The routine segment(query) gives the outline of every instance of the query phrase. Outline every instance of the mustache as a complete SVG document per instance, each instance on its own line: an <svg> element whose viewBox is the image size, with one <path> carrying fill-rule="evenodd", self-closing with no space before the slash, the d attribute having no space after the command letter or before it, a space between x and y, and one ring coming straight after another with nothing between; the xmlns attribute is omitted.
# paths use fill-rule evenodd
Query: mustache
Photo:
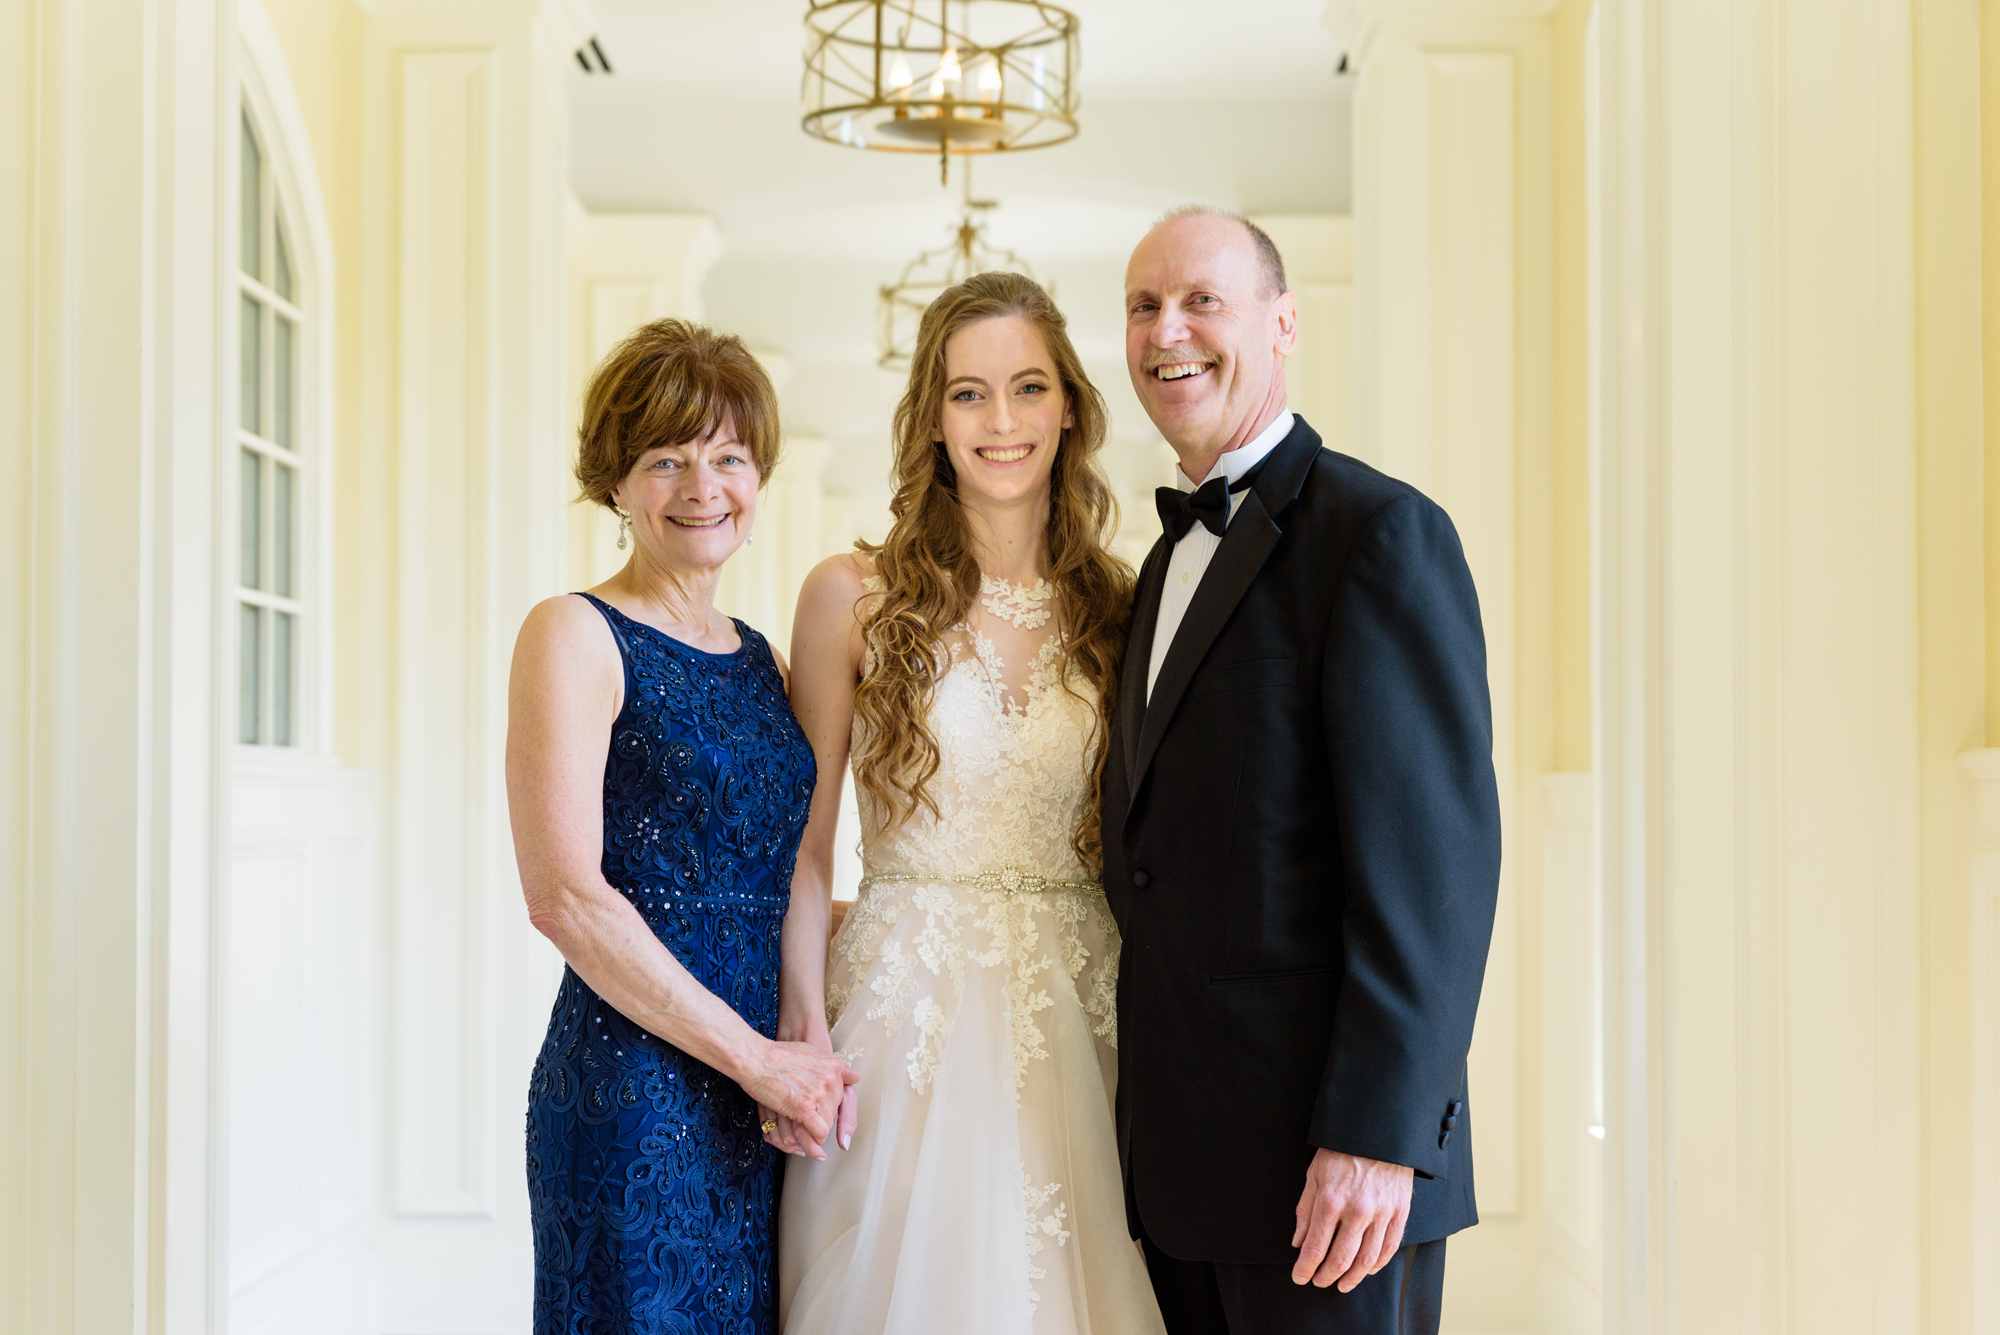
<svg viewBox="0 0 2000 1335"><path fill-rule="evenodd" d="M1198 361L1212 365L1218 363L1220 358L1210 351L1190 342L1163 349L1149 349L1142 365L1142 371L1150 372L1162 366Z"/></svg>

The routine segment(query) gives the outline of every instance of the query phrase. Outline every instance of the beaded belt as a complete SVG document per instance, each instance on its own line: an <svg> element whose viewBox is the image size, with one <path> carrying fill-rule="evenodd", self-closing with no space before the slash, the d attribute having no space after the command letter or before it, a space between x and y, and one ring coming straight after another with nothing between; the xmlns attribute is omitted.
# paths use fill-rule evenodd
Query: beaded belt
<svg viewBox="0 0 2000 1335"><path fill-rule="evenodd" d="M862 877L857 891L865 891L872 886L920 883L941 883L965 886L988 892L1009 895L1071 891L1103 893L1098 882L1056 879L1010 866L961 874L931 875L911 873L878 873Z"/></svg>

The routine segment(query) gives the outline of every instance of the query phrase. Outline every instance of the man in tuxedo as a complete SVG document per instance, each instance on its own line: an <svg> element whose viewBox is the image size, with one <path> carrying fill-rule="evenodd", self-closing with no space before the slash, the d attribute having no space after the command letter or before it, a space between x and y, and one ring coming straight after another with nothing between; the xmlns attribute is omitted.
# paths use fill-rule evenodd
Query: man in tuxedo
<svg viewBox="0 0 2000 1335"><path fill-rule="evenodd" d="M1484 645L1474 586L1449 517L1416 489L1330 450L1286 405L1284 361L1296 344L1297 308L1271 238L1242 218L1191 208L1167 217L1134 250L1127 272L1127 364L1141 403L1180 459L1176 487L1159 489L1164 534L1142 566L1103 785L1104 883L1120 928L1118 1132L1129 1225L1142 1244L1170 1335L1381 1335L1438 1330L1446 1236L1476 1223L1465 1063L1491 935L1501 850Z"/></svg>

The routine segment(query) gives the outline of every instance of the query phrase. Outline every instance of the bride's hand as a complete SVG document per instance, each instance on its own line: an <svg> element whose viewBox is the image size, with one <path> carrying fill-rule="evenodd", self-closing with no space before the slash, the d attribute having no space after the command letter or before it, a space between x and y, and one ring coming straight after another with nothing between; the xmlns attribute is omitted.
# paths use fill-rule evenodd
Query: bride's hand
<svg viewBox="0 0 2000 1335"><path fill-rule="evenodd" d="M848 1092L860 1077L831 1054L830 1044L775 1040L767 1045L756 1068L742 1076L741 1084L757 1103L764 1121L775 1116L779 1123L779 1138L768 1137L782 1149L824 1160L823 1142L839 1120Z"/></svg>

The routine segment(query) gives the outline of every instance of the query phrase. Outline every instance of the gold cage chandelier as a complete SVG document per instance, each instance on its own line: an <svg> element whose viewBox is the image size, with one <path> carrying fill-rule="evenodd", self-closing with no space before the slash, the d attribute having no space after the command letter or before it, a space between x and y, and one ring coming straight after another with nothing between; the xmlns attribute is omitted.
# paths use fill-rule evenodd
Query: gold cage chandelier
<svg viewBox="0 0 2000 1335"><path fill-rule="evenodd" d="M966 196L951 244L923 252L910 262L895 283L880 286L878 363L887 369L907 369L914 351L922 314L940 293L974 275L994 270L1009 270L1035 279L1034 270L1013 251L991 245L986 238L987 215L997 206L996 201L972 199L969 167L966 176Z"/></svg>
<svg viewBox="0 0 2000 1335"><path fill-rule="evenodd" d="M1070 11L1035 0L810 0L806 21L803 129L816 137L855 148L940 155L941 176L948 180L950 156L1046 147L1077 135L1078 19Z"/></svg>

